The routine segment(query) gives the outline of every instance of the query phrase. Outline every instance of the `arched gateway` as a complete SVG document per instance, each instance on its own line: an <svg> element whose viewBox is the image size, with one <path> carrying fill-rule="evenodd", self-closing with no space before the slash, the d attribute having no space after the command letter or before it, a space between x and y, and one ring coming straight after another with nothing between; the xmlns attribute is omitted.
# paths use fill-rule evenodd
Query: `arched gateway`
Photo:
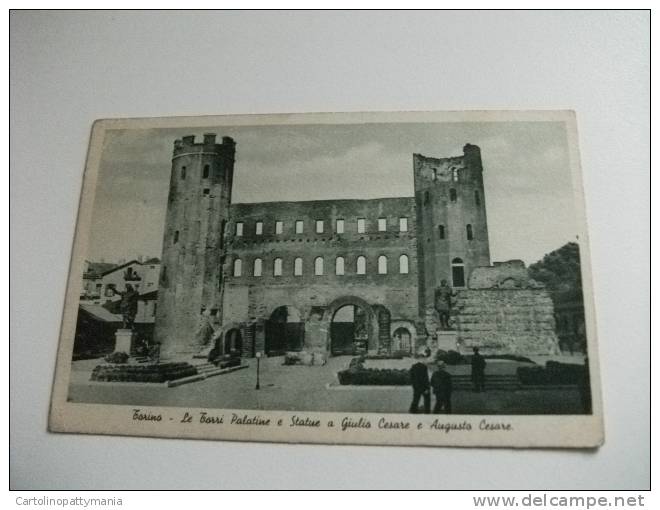
<svg viewBox="0 0 660 510"><path fill-rule="evenodd" d="M352 296L347 296L335 300L327 308L323 317L327 333L327 344L331 355L348 355L364 353L370 350L376 350L378 341L376 334L378 326L373 308L367 302L360 298Z"/></svg>
<svg viewBox="0 0 660 510"><path fill-rule="evenodd" d="M274 310L265 325L265 351L268 356L278 356L290 351L302 351L304 342L305 325L301 314L295 307L287 305L283 305Z"/></svg>

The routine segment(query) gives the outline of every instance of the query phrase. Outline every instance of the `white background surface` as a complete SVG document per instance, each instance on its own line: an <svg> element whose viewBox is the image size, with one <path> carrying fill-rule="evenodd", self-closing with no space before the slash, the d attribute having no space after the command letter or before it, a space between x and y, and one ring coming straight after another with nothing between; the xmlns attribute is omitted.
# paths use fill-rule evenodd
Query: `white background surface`
<svg viewBox="0 0 660 510"><path fill-rule="evenodd" d="M649 487L649 278L649 14L644 12L508 12L494 12L174 13L59 13L13 12L11 21L11 313L10 474L12 488L561 488L640 489ZM452 110L477 109L572 109L577 110L591 244L605 410L606 445L597 451L406 448L257 444L49 434L46 428L59 325L87 145L92 121L98 118L239 113L390 110Z"/></svg>

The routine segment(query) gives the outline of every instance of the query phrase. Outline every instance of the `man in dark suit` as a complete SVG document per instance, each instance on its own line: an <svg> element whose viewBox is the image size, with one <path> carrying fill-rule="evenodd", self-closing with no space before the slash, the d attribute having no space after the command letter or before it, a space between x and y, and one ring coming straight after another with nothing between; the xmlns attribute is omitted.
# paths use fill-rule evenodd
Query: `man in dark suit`
<svg viewBox="0 0 660 510"><path fill-rule="evenodd" d="M422 362L418 362L413 364L410 370L411 381L413 389L413 399L410 408L410 413L416 414L420 411L418 408L420 397L423 397L424 403L424 413L429 415L431 399L428 368L426 364Z"/></svg>
<svg viewBox="0 0 660 510"><path fill-rule="evenodd" d="M472 369L471 376L474 387L474 392L480 392L485 390L485 372L486 362L484 358L480 353L478 348L474 346L471 365Z"/></svg>
<svg viewBox="0 0 660 510"><path fill-rule="evenodd" d="M446 371L444 362L438 361L436 368L431 377L430 384L436 399L435 405L433 411L434 414L438 414L442 413L449 414L451 413L451 402L452 384L451 375Z"/></svg>

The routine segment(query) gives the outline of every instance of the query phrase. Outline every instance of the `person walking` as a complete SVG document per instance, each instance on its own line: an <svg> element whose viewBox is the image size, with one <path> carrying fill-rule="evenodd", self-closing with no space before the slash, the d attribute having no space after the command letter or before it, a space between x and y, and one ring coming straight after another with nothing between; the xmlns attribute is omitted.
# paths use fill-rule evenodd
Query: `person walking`
<svg viewBox="0 0 660 510"><path fill-rule="evenodd" d="M485 372L486 362L484 357L479 353L479 348L474 346L471 367L471 376L475 392L485 391Z"/></svg>
<svg viewBox="0 0 660 510"><path fill-rule="evenodd" d="M420 398L423 398L424 406L424 413L429 415L431 401L429 375L429 369L425 363L421 362L414 363L410 370L411 382L413 390L413 399L409 411L410 413L415 414L419 413L419 402Z"/></svg>
<svg viewBox="0 0 660 510"><path fill-rule="evenodd" d="M433 411L434 414L451 414L451 405L452 383L451 375L445 370L445 363L442 361L437 361L436 368L431 377L430 384L436 399Z"/></svg>

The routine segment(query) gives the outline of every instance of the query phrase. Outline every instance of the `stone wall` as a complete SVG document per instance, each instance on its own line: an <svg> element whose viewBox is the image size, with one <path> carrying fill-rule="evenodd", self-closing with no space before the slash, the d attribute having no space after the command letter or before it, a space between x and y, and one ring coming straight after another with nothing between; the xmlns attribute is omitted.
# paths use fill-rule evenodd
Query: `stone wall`
<svg viewBox="0 0 660 510"><path fill-rule="evenodd" d="M559 353L558 341L555 331L554 306L549 294L542 285L529 277L522 261L510 261L503 263L498 263L491 267L476 268L472 274L469 284L469 289L459 291L456 300L458 341L461 350L469 351L474 347L480 347L483 353L528 355L537 354L543 355Z"/></svg>
<svg viewBox="0 0 660 510"><path fill-rule="evenodd" d="M231 208L231 220L228 226L223 315L222 322L268 321L276 309L285 306L295 310L304 324L304 350L311 352L326 352L329 348L329 332L333 314L344 304L360 306L368 314L370 326L369 350L375 352L388 351L390 336L389 325L391 321L402 320L413 322L418 319L418 286L415 213L413 197L363 200L344 200L234 204ZM386 257L387 266L385 274L378 270L380 257ZM364 275L358 272L358 257L365 257ZM341 257L344 261L343 274L338 274L336 260ZM255 259L261 260L261 275L254 275ZM317 259L323 260L322 274L317 274ZM358 231L358 219L364 219L364 232ZM241 265L240 275L234 272L237 259ZM406 257L407 264L402 273L401 257ZM337 220L343 220L343 231L338 231ZM317 231L317 221L323 221L322 231ZM405 229L401 228L401 218L405 218ZM302 222L302 229L296 229L296 222ZM300 268L296 271L296 259L300 259Z"/></svg>

